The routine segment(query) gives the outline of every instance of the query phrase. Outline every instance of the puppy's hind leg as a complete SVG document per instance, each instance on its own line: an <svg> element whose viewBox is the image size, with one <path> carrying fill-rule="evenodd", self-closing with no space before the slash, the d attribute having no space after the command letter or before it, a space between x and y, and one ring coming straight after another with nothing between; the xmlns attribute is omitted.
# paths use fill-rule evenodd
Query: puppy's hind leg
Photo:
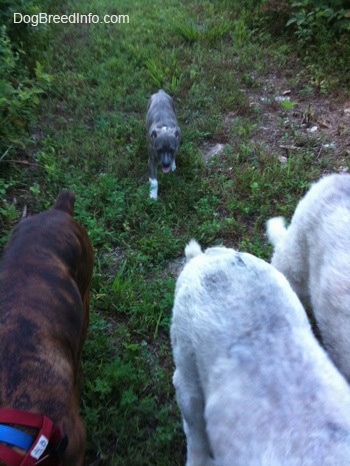
<svg viewBox="0 0 350 466"><path fill-rule="evenodd" d="M158 196L158 190L157 171L157 167L154 162L150 157L148 162L150 177L149 175L150 189L150 198L153 199L157 200Z"/></svg>
<svg viewBox="0 0 350 466"><path fill-rule="evenodd" d="M177 352L176 363L176 369L173 377L173 381L176 391L177 400L182 414L184 430L186 435L187 445L187 459L186 466L215 466L215 463L211 456L210 448L206 432L204 413L204 399L197 372L194 357L187 354L184 357Z"/></svg>

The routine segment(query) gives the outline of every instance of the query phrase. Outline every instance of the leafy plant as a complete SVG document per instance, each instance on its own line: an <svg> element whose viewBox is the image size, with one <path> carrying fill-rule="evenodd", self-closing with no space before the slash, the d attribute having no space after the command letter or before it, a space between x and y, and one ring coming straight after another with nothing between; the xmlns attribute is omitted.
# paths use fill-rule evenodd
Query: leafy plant
<svg viewBox="0 0 350 466"><path fill-rule="evenodd" d="M342 0L303 0L301 1L292 2L292 7L294 11L286 25L289 26L293 25L296 29L296 34L302 41L308 41L318 35L322 34L329 29L335 34L340 34L350 31L350 12L349 7L346 7L346 2Z"/></svg>
<svg viewBox="0 0 350 466"><path fill-rule="evenodd" d="M281 100L280 103L284 111L285 110L287 112L294 108L297 104L298 103L293 101L287 100Z"/></svg>
<svg viewBox="0 0 350 466"><path fill-rule="evenodd" d="M21 42L15 43L11 42L8 28L3 24L0 28L0 142L0 154L9 149L22 148L29 143L28 126L33 120L33 116L40 101L39 96L47 90L51 83L51 77L43 71L42 65L37 61L35 66L32 71L28 71L27 64L33 58L25 53ZM8 11L13 11L10 7ZM5 17L4 11L2 14Z"/></svg>

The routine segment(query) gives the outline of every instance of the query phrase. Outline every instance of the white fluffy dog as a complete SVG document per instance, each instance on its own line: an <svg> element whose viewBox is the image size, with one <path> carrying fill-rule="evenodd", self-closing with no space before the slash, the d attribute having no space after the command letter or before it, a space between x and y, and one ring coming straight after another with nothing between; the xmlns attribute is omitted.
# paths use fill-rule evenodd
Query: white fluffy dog
<svg viewBox="0 0 350 466"><path fill-rule="evenodd" d="M350 466L350 389L345 380L335 368L313 335L303 307L283 275L267 263L251 255L222 247L208 248L204 254L194 240L186 248L187 264L177 280L171 328L171 340L176 368L173 379L187 439L187 466Z"/></svg>
<svg viewBox="0 0 350 466"><path fill-rule="evenodd" d="M271 263L284 274L305 306L311 305L313 313L325 347L333 361L346 378L350 382L350 174L335 174L324 177L314 185L298 205L288 230L282 217L271 218L267 223L267 236L275 248Z"/></svg>

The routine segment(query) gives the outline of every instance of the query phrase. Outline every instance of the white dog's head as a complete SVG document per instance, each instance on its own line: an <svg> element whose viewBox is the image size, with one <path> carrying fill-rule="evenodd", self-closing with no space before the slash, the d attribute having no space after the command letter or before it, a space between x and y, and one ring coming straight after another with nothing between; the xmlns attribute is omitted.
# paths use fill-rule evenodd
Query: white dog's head
<svg viewBox="0 0 350 466"><path fill-rule="evenodd" d="M233 309L238 306L246 309L244 317L241 312L240 317L244 319L240 330L244 333L245 327L249 320L255 323L260 319L262 325L273 322L274 316L278 316L277 320L281 321L282 309L293 309L293 314L286 317L293 320L295 324L299 322L303 325L309 325L303 307L284 276L272 266L263 260L247 253L240 253L233 249L221 246L209 248L202 252L201 247L195 240L191 240L185 249L186 263L184 268L178 279L176 287L176 299L185 302L187 293L192 294L191 299L195 296L198 301L216 303L225 301L225 308L230 301ZM237 329L241 326L237 324Z"/></svg>

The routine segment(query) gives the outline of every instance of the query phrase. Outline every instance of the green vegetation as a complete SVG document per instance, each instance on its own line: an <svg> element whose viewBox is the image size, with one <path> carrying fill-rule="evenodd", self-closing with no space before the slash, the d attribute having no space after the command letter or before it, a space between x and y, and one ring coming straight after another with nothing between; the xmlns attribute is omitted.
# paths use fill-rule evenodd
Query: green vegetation
<svg viewBox="0 0 350 466"><path fill-rule="evenodd" d="M340 2L208 1L74 0L60 4L30 0L8 0L1 13L0 50L0 242L5 245L10 230L25 209L31 214L49 207L62 189L73 189L76 194L76 218L86 227L95 249L96 259L92 290L91 321L84 351L84 382L81 407L88 431L88 461L90 465L163 466L184 464L185 443L171 380L173 368L168 334L176 275L174 261L182 255L185 244L193 236L205 246L223 243L269 259L271 251L264 234L264 223L271 215L291 216L297 202L312 181L323 173L349 167L344 141L347 134L340 121L336 132L307 132L322 119L318 106L323 98L342 95L349 101L345 89L349 82L349 13ZM159 202L149 200L145 122L147 97L161 86L174 97L184 140L177 158L177 171L169 175L159 174ZM129 23L14 25L11 16L15 10L33 15L41 11L58 14L129 15ZM219 142L225 150L206 162L202 154ZM275 101L285 91L292 92L290 100ZM340 139L334 151L329 149L337 133Z"/></svg>
<svg viewBox="0 0 350 466"><path fill-rule="evenodd" d="M35 6L31 1L23 2L16 0L8 0L0 12L0 120L0 154L6 153L20 149L28 148L30 141L28 133L28 125L32 122L35 112L35 108L40 104L40 95L49 88L51 81L49 74L45 73L40 62L40 54L45 44L46 32L42 30L34 32L22 24L13 25L12 13L19 11L24 13L32 14L48 5L43 1Z"/></svg>
<svg viewBox="0 0 350 466"><path fill-rule="evenodd" d="M302 41L306 42L311 39L319 39L324 40L326 35L330 39L340 35L345 32L350 32L350 25L349 6L345 0L301 0L303 1L291 2L293 11L287 25L288 26L292 24L296 26L296 34Z"/></svg>

